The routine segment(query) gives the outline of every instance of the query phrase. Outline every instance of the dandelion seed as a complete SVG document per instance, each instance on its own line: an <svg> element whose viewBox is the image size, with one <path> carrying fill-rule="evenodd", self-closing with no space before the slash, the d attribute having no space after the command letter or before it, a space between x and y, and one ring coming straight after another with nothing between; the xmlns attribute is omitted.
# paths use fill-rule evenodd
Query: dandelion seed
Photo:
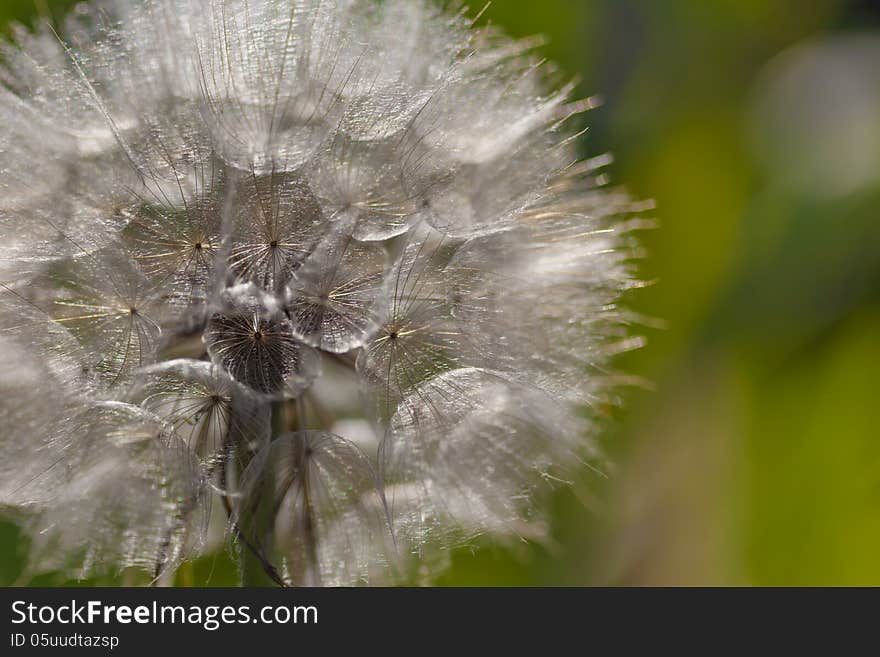
<svg viewBox="0 0 880 657"><path fill-rule="evenodd" d="M321 209L304 179L297 175L273 174L267 176L245 175L239 184L234 215L228 266L241 280L251 281L269 291L280 292L298 267L311 251L318 237L322 219Z"/></svg>
<svg viewBox="0 0 880 657"><path fill-rule="evenodd" d="M415 482L422 486L421 497L431 519L454 520L457 508L466 504L471 519L478 519L477 527L498 531L530 517L534 489L540 486L544 474L554 466L571 462L585 428L576 418L567 417L559 401L535 388L514 383L501 373L471 368L458 368L427 380L403 400L391 420L381 451L382 478L387 484ZM428 532L425 527L406 527L403 536L421 536ZM388 501L393 513L396 500L392 495Z"/></svg>
<svg viewBox="0 0 880 657"><path fill-rule="evenodd" d="M223 191L219 171L199 171L200 180L193 185L194 189L186 190L181 186L175 196L166 195L152 202L141 203L125 212L128 222L123 232L134 257L144 274L163 294L167 305L184 313L196 306L204 306L211 292L215 273L215 260L221 245L221 229L220 222Z"/></svg>
<svg viewBox="0 0 880 657"><path fill-rule="evenodd" d="M57 569L71 566L73 573L82 575L109 564L140 567L157 574L178 564L201 539L205 509L199 470L190 451L156 418L136 407L117 402L86 407L70 424L77 441L69 446L65 460L65 482L56 499L44 505L38 527L46 530L36 533L33 558L38 565Z"/></svg>
<svg viewBox="0 0 880 657"><path fill-rule="evenodd" d="M385 251L375 244L358 242L349 234L337 234L331 233L323 243L318 245L303 265L296 273L288 288L287 312L291 319L293 334L303 342L331 353L346 353L363 345L376 328L386 257Z"/></svg>
<svg viewBox="0 0 880 657"><path fill-rule="evenodd" d="M382 552L374 552L375 546L381 546L385 520L384 509L370 462L353 444L329 433L301 432L278 437L253 460L244 474L234 519L246 535L268 555L281 554L280 563L289 579L297 585L338 585L367 582L370 572L384 556ZM260 512L264 506L269 508L269 514Z"/></svg>
<svg viewBox="0 0 880 657"><path fill-rule="evenodd" d="M56 288L51 315L56 322L65 326L75 335L90 354L89 366L98 371L113 385L125 379L136 369L151 362L155 355L161 328L158 322L161 311L161 303L158 289L148 283L136 263L127 257L119 246L62 264L60 276L64 283Z"/></svg>
<svg viewBox="0 0 880 657"><path fill-rule="evenodd" d="M261 401L244 387L236 383L224 370L204 361L174 360L160 363L143 369L128 398L172 427L175 433L206 466L213 466L227 457L233 446L238 445L253 453L262 448L269 438L268 414Z"/></svg>
<svg viewBox="0 0 880 657"><path fill-rule="evenodd" d="M265 396L276 399L293 398L299 395L319 373L320 362L316 353L294 337L290 320L282 316L266 316L259 311L246 308L215 314L207 327L205 338L209 353L214 361L240 383Z"/></svg>

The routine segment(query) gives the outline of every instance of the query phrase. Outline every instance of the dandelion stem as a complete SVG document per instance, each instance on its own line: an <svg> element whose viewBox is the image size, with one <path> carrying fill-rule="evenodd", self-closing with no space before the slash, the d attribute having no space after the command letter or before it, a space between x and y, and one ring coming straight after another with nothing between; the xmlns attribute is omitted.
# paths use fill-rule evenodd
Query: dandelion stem
<svg viewBox="0 0 880 657"><path fill-rule="evenodd" d="M314 529L314 512L310 493L309 470L309 448L308 438L304 437L299 445L298 458L298 468L302 482L301 487L303 495L302 509L303 513L303 519L302 528L304 549L306 553L305 565L301 581L305 582L312 586L320 586L320 577L318 565L317 542Z"/></svg>
<svg viewBox="0 0 880 657"><path fill-rule="evenodd" d="M239 541L245 549L240 552L240 564L242 575L242 586L249 587L270 587L274 585L286 588L287 585L275 567L262 555L261 550L250 543L241 531L237 524L233 524L234 531Z"/></svg>
<svg viewBox="0 0 880 657"><path fill-rule="evenodd" d="M260 502L253 511L256 515L252 522L253 527L264 530L263 534L257 537L259 542L256 546L252 544L237 525L233 527L238 539L244 548L240 554L240 566L243 586L250 587L287 586L275 567L266 556L267 547L272 544L275 520L272 516L275 512L272 492L274 484L271 468L268 468L264 474L264 479L262 483L263 490L269 494L261 496ZM284 434L288 427L288 414L285 402L274 402L271 409L272 442Z"/></svg>

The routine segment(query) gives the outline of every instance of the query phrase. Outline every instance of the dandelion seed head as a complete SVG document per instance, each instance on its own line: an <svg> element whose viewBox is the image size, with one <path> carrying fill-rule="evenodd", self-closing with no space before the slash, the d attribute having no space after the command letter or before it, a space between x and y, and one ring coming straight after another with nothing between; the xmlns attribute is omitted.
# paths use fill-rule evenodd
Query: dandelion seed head
<svg viewBox="0 0 880 657"><path fill-rule="evenodd" d="M0 422L8 427L0 441L0 504L18 510L33 535L34 568L64 568L77 575L134 565L160 577L204 547L213 502L226 511L228 535L279 584L391 583L442 567L442 554L483 534L539 538L545 529L541 497L572 472L598 459L595 419L615 384L611 357L637 345L620 297L634 286L638 203L605 185L609 158L580 159L573 117L592 107L535 55L536 40L513 41L493 27L475 27L461 9L428 0L102 0L78 6L60 28L18 29L3 47L0 75L0 280Z"/></svg>

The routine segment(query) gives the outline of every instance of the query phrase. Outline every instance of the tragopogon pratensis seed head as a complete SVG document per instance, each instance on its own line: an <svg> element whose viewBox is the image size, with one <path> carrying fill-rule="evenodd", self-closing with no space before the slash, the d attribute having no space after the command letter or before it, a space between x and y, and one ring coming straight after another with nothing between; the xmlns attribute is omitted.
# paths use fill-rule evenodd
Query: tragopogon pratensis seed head
<svg viewBox="0 0 880 657"><path fill-rule="evenodd" d="M0 123L0 504L20 509L25 526L34 531L33 568L74 568L77 574L135 564L161 576L205 547L210 502L223 503L229 535L279 583L337 584L398 582L413 562L434 567L432 545L448 546L484 533L540 536L536 497L553 481L596 454L591 417L609 398L611 356L638 344L618 303L623 292L636 284L632 270L635 203L606 187L599 171L608 159L579 160L573 118L589 108L531 54L535 43L511 41L493 28L475 28L461 7L416 0L106 0L78 6L57 34L52 28L20 29L1 52Z"/></svg>

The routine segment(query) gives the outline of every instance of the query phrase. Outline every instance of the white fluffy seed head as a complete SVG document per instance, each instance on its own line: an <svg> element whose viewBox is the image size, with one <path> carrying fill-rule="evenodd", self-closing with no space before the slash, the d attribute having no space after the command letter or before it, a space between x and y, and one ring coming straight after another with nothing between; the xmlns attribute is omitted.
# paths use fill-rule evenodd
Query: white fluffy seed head
<svg viewBox="0 0 880 657"><path fill-rule="evenodd" d="M222 499L231 532L279 582L342 584L391 581L411 571L407 558L430 564L431 545L448 546L486 532L539 536L542 523L534 500L568 469L594 457L592 412L608 401L611 356L635 345L619 297L635 284L630 214L639 209L621 193L602 188L603 159L580 161L570 119L588 107L557 87L532 53L533 46L472 25L462 11L423 0L104 0L76 7L57 37L50 28L17 31L0 69L0 286L3 308L0 324L0 407L3 505L25 509L38 537L35 566L59 567L85 555L85 571L137 564L160 575L200 546L211 495ZM335 436L340 427L359 427L356 436Z"/></svg>

